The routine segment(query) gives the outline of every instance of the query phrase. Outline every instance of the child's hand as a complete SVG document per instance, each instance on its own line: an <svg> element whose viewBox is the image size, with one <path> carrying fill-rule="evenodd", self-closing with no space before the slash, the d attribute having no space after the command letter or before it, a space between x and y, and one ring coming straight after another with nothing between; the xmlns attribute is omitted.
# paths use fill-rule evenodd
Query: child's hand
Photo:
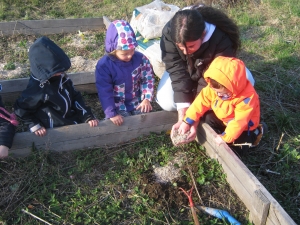
<svg viewBox="0 0 300 225"><path fill-rule="evenodd" d="M110 118L110 119L114 124L118 126L122 125L123 121L123 119L121 115L117 115L114 117Z"/></svg>
<svg viewBox="0 0 300 225"><path fill-rule="evenodd" d="M194 140L196 136L196 134L198 122L192 125L187 124L181 121L178 121L177 123L173 125L171 133L171 137L172 143L176 146L186 144Z"/></svg>
<svg viewBox="0 0 300 225"><path fill-rule="evenodd" d="M94 127L98 126L98 120L96 119L92 120L89 120L88 122L90 126L90 127Z"/></svg>
<svg viewBox="0 0 300 225"><path fill-rule="evenodd" d="M8 156L8 152L9 148L7 146L1 145L0 148L0 159L3 158L7 157Z"/></svg>
<svg viewBox="0 0 300 225"><path fill-rule="evenodd" d="M199 122L200 121L196 121L193 125L189 125L185 123L182 121L178 121L177 123L173 125L171 133L171 138L176 132L179 134L184 136L186 133L186 139L182 140L181 141L176 144L185 144L190 142L194 140L195 140L197 133L197 129ZM174 142L173 143L174 145Z"/></svg>
<svg viewBox="0 0 300 225"><path fill-rule="evenodd" d="M195 139L197 135L197 129L200 121L198 121L194 123L190 128L190 133L188 137L188 140L192 141L190 140L195 140Z"/></svg>
<svg viewBox="0 0 300 225"><path fill-rule="evenodd" d="M42 137L46 135L46 129L43 127L42 127L33 133L35 133L35 135Z"/></svg>
<svg viewBox="0 0 300 225"><path fill-rule="evenodd" d="M148 99L144 99L136 109L137 110L141 109L140 110L141 112L146 113L150 112L152 109L151 103L150 103Z"/></svg>

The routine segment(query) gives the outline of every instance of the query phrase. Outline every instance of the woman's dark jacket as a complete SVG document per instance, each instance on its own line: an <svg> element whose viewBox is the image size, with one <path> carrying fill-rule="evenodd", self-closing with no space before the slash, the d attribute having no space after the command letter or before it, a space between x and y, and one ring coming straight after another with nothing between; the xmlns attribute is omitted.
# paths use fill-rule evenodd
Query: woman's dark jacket
<svg viewBox="0 0 300 225"><path fill-rule="evenodd" d="M9 148L11 148L13 140L15 133L15 126L7 120L3 118L0 117L0 145L3 145ZM4 108L4 105L2 101L2 97L0 95L0 107ZM8 115L4 112L1 110L0 109L0 113L7 117L8 118L11 116L9 115Z"/></svg>
<svg viewBox="0 0 300 225"><path fill-rule="evenodd" d="M32 73L29 80L27 87L22 93L20 98L16 100L14 107L16 115L28 125L31 132L35 132L41 125L46 128L50 128L80 123L84 123L95 118L92 113L89 107L85 106L81 93L74 89L73 83L66 74L62 73L62 75L56 76L52 76L57 73L65 71L70 68L71 64L67 55L56 44L46 37L43 37L38 39L31 47L29 51L30 69Z"/></svg>
<svg viewBox="0 0 300 225"><path fill-rule="evenodd" d="M162 59L165 64L167 72L169 73L172 82L172 86L174 93L174 103L193 102L198 85L202 88L206 86L207 84L203 78L203 73L216 56L223 56L234 57L236 51L232 46L232 42L227 34L226 34L216 27L212 35L208 41L202 44L198 50L190 56L190 68L188 68L188 59L172 40L170 34L170 22L168 22L163 29L160 44L162 52Z"/></svg>

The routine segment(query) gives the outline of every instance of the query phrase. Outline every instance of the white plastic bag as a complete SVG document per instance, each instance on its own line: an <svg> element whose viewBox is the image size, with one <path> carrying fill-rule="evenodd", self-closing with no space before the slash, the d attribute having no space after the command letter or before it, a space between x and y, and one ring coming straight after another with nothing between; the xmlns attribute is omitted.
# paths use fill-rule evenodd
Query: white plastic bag
<svg viewBox="0 0 300 225"><path fill-rule="evenodd" d="M174 5L166 4L160 0L155 0L151 3L137 8L133 11L133 15L131 19L130 24L136 33L137 31L146 39L152 39L157 38L162 36L162 30L165 25L174 15L180 8Z"/></svg>

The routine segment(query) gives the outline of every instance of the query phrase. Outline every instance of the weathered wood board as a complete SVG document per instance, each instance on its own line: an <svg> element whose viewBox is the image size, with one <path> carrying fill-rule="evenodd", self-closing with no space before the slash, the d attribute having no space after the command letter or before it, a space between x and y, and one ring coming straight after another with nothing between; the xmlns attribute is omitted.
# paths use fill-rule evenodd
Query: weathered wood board
<svg viewBox="0 0 300 225"><path fill-rule="evenodd" d="M205 147L208 155L212 158L216 159L222 166L227 176L227 180L228 182L239 197L244 203L250 212L250 218L254 224L263 224L286 225L297 225L292 219L259 181L227 145L225 143L218 146L215 141L217 135L210 126L206 124L203 124L198 127L197 136L197 141Z"/></svg>
<svg viewBox="0 0 300 225"><path fill-rule="evenodd" d="M2 87L2 91L0 92L2 99L4 103L12 103L17 99L20 94L27 86L29 78L19 78L21 79L1 80L0 83ZM71 73L67 75L72 79L72 80L75 87L78 91L84 92L89 94L93 93L97 93L96 87L95 84L95 77L94 72L81 72L79 73Z"/></svg>
<svg viewBox="0 0 300 225"><path fill-rule="evenodd" d="M28 156L31 151L33 143L37 149L50 150L59 152L89 148L102 147L109 145L117 144L134 139L143 135L148 135L152 132L168 131L177 120L177 112L170 112L161 111L132 116L124 118L124 124L121 126L116 126L109 120L101 121L97 127L91 127L87 124L81 124L49 129L47 131L47 135L43 137L39 137L29 132L16 133L10 153L12 156L21 157Z"/></svg>
<svg viewBox="0 0 300 225"><path fill-rule="evenodd" d="M99 30L105 28L105 26L103 22L103 18L80 18L76 19L63 19L41 20L27 20L8 22L0 22L0 35L4 36L11 35L23 34L30 35L37 35L37 36L49 34L66 33L78 32L78 30L82 31L93 30Z"/></svg>

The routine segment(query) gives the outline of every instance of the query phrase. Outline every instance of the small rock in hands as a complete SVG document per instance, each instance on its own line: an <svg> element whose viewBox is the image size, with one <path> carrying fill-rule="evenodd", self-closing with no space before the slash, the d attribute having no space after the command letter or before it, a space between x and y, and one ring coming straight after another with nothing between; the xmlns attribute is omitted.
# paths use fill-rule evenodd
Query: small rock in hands
<svg viewBox="0 0 300 225"><path fill-rule="evenodd" d="M190 132L189 130L188 132L184 134L180 134L179 135L178 130L174 130L171 134L171 138L173 145L177 146L178 145L184 143L186 143L188 141L187 137L189 136Z"/></svg>

